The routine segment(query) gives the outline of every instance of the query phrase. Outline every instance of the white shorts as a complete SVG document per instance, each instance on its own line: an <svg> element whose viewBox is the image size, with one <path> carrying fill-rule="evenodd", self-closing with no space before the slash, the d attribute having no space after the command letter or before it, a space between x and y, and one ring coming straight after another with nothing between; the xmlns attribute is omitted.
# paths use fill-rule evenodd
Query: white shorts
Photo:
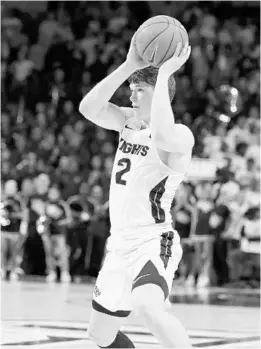
<svg viewBox="0 0 261 349"><path fill-rule="evenodd" d="M138 249L122 253L119 251L112 251L107 253L103 265L96 282L93 293L93 309L110 315L122 317L128 316L132 309L131 293L134 288L146 284L156 284L163 290L166 300L171 289L175 271L176 271L182 256L182 250L179 237L177 232L169 231L154 239L143 243Z"/></svg>

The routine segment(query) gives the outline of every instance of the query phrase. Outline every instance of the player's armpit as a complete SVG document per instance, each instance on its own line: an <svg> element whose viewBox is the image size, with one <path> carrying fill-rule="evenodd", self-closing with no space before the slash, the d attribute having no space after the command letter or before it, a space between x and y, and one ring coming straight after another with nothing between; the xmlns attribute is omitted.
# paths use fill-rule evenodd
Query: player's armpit
<svg viewBox="0 0 261 349"><path fill-rule="evenodd" d="M132 109L130 108L123 108L119 107L116 105L111 103L107 103L95 117L93 117L90 115L84 114L85 117L97 125L106 129L113 130L120 132L123 128L127 117L125 110L126 109Z"/></svg>
<svg viewBox="0 0 261 349"><path fill-rule="evenodd" d="M172 126L174 127L170 127L167 134L162 135L161 133L157 133L154 137L154 141L157 148L171 153L186 153L191 152L195 142L193 134L190 129L186 126L181 124L176 124Z"/></svg>

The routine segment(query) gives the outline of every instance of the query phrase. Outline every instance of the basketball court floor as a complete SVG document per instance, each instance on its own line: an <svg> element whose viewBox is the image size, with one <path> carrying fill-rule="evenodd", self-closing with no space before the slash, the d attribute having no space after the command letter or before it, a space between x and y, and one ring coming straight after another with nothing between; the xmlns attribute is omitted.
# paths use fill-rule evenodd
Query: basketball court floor
<svg viewBox="0 0 261 349"><path fill-rule="evenodd" d="M92 292L93 285L87 284L47 284L42 281L22 281L14 283L6 281L1 282L1 344L3 348L93 348L97 347L88 338L87 334L88 322L90 316ZM211 289L197 290L174 287L172 291L170 311L180 319L187 329L192 341L193 347L216 348L260 348L260 331L259 290L247 289ZM137 348L160 348L157 340L152 336L135 315L131 314L125 323L123 330L132 340Z"/></svg>

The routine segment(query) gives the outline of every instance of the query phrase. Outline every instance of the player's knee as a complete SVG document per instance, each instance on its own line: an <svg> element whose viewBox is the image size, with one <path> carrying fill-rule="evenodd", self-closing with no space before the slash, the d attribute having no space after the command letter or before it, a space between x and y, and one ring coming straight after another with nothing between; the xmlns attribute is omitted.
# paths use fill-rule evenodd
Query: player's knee
<svg viewBox="0 0 261 349"><path fill-rule="evenodd" d="M163 318L165 311L163 307L158 305L156 307L151 303L147 303L149 302L142 303L140 302L136 309L137 313L143 320L146 325L150 327L153 326L153 328L157 327L157 328L161 327L161 319Z"/></svg>
<svg viewBox="0 0 261 349"><path fill-rule="evenodd" d="M151 303L147 303L139 302L136 306L135 308L137 313L142 317L146 319L148 319L152 317L154 312L153 307Z"/></svg>
<svg viewBox="0 0 261 349"><path fill-rule="evenodd" d="M104 348L110 345L113 341L117 333L109 332L106 330L101 326L97 327L99 328L90 327L88 330L88 338L92 341L98 346L100 347L104 347Z"/></svg>
<svg viewBox="0 0 261 349"><path fill-rule="evenodd" d="M100 333L99 333L92 328L89 328L88 331L88 338L95 343L95 344L100 345L100 337L101 339Z"/></svg>
<svg viewBox="0 0 261 349"><path fill-rule="evenodd" d="M91 340L97 345L101 347L106 347L110 345L114 340L118 332L120 325L119 327L118 319L102 313L92 310L90 321L88 329L88 336L90 340Z"/></svg>

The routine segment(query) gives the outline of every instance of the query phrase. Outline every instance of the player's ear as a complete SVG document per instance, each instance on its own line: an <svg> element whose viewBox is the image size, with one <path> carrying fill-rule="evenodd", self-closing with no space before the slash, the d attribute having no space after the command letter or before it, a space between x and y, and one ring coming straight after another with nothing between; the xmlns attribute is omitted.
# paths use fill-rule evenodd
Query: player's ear
<svg viewBox="0 0 261 349"><path fill-rule="evenodd" d="M155 89L155 85L150 85L151 90L152 94L154 93Z"/></svg>

